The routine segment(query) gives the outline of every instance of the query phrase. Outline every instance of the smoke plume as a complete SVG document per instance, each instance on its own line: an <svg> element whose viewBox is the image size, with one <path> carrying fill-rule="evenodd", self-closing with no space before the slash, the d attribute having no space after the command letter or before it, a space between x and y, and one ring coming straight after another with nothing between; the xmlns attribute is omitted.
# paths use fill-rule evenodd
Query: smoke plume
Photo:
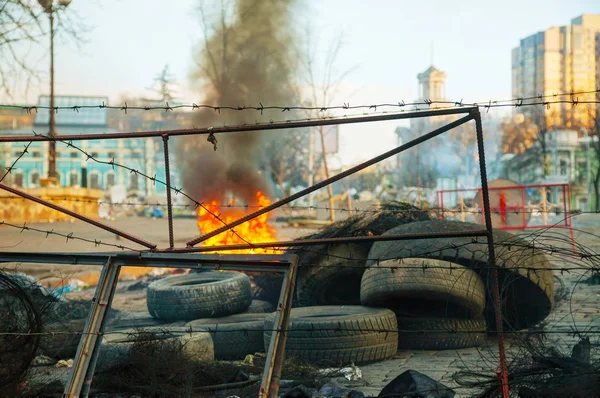
<svg viewBox="0 0 600 398"><path fill-rule="evenodd" d="M295 0L246 1L240 0L229 2L222 0L216 10L209 10L203 5L199 12L205 31L205 39L197 52L196 63L192 76L202 94L202 102L210 105L231 106L249 106L290 104L297 100L292 79L296 66L297 54L294 50L294 39L293 18L297 9ZM215 134L218 141L216 152L205 136L178 137L178 161L185 191L200 201L212 199L222 200L229 191L248 203L254 203L254 195L259 190L268 191L269 184L264 176L259 173L260 161L264 156L271 132ZM281 112L259 114L255 111L235 111L223 110L219 112L204 109L194 111L194 127L232 125L282 119Z"/></svg>

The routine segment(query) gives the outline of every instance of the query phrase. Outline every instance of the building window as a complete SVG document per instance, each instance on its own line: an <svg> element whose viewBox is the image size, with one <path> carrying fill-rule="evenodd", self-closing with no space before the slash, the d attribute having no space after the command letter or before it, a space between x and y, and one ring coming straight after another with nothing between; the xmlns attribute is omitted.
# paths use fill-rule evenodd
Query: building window
<svg viewBox="0 0 600 398"><path fill-rule="evenodd" d="M98 157L98 153L96 152L92 152L91 155L92 158L97 159Z"/></svg>
<svg viewBox="0 0 600 398"><path fill-rule="evenodd" d="M116 157L117 157L115 152L108 152L108 158L111 159L116 159Z"/></svg>
<svg viewBox="0 0 600 398"><path fill-rule="evenodd" d="M578 172L578 181L579 183L583 183L587 178L587 162L585 161L581 161L580 163L579 161Z"/></svg>
<svg viewBox="0 0 600 398"><path fill-rule="evenodd" d="M70 155L71 158L78 158L78 153L74 152L71 152Z"/></svg>
<svg viewBox="0 0 600 398"><path fill-rule="evenodd" d="M115 185L115 174L111 173L107 173L105 176L105 188L108 189Z"/></svg>
<svg viewBox="0 0 600 398"><path fill-rule="evenodd" d="M138 152L133 152L132 154L132 158L134 159L138 159L141 158L141 154Z"/></svg>
<svg viewBox="0 0 600 398"><path fill-rule="evenodd" d="M138 190L139 188L139 177L137 173L132 173L130 174L129 183L129 188L132 190Z"/></svg>
<svg viewBox="0 0 600 398"><path fill-rule="evenodd" d="M39 186L39 182L40 176L39 172L35 171L30 174L30 178L31 184L33 187L37 187Z"/></svg>
<svg viewBox="0 0 600 398"><path fill-rule="evenodd" d="M567 162L566 160L560 160L560 164L559 162L560 168L560 174L561 176L565 176L568 175L568 171Z"/></svg>
<svg viewBox="0 0 600 398"><path fill-rule="evenodd" d="M78 176L77 172L73 171L69 173L69 186L72 187L78 185Z"/></svg>
<svg viewBox="0 0 600 398"><path fill-rule="evenodd" d="M100 189L100 181L99 174L97 173L92 173L90 176L90 188L93 189Z"/></svg>
<svg viewBox="0 0 600 398"><path fill-rule="evenodd" d="M14 185L17 187L23 187L24 180L23 175L20 171L19 173L16 173L14 177Z"/></svg>
<svg viewBox="0 0 600 398"><path fill-rule="evenodd" d="M33 152L32 154L34 158L40 158L41 156L41 152Z"/></svg>

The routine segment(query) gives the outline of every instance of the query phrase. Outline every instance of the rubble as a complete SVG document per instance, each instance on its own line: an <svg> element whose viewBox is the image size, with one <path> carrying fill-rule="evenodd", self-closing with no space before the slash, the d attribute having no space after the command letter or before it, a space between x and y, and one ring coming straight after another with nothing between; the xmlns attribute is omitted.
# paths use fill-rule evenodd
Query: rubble
<svg viewBox="0 0 600 398"><path fill-rule="evenodd" d="M407 370L398 376L382 389L379 395L380 398L403 398L407 397L416 398L452 398L456 395L453 390L434 380L426 375L414 370Z"/></svg>

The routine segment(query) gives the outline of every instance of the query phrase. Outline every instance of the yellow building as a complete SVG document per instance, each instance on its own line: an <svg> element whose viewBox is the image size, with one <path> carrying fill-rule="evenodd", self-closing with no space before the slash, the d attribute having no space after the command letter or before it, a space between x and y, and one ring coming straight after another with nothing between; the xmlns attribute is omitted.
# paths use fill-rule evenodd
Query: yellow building
<svg viewBox="0 0 600 398"><path fill-rule="evenodd" d="M563 93L573 93L596 90L600 85L600 15L585 14L571 20L571 25L550 28L522 39L519 47L512 50L512 94L515 99ZM587 126L598 110L597 105L580 103L574 107L571 102L561 104L552 104L549 109L545 109L545 117L548 129L559 128L579 128ZM563 97L559 99L586 101L598 98L597 94L578 94L573 98ZM521 110L525 115L540 114L543 106L522 108ZM539 102L539 98L528 102Z"/></svg>

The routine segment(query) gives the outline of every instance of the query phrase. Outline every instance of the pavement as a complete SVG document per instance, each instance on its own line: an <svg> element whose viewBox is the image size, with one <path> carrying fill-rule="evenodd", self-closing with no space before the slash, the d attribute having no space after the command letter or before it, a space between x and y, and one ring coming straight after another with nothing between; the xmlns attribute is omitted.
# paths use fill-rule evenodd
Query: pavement
<svg viewBox="0 0 600 398"><path fill-rule="evenodd" d="M368 395L376 396L387 383L406 370L412 369L423 373L455 389L458 397L473 395L473 391L461 388L453 382L452 375L462 369L468 368L493 376L498 367L498 354L497 341L490 337L485 347L447 351L401 351L392 359L359 367L362 371L362 380L354 383L356 388ZM549 331L550 344L568 353L579 338L571 335L552 333L556 329L566 330L570 328L600 333L600 286L580 283L590 275L588 271L574 270L559 276L569 293L567 299L559 303L547 319L545 330ZM36 251L63 252L96 251L114 251L113 247L96 246L92 243L62 238L28 230L22 230L0 225L0 240L4 251ZM115 227L133 233L162 247L168 246L167 223L165 219L125 218L110 223ZM77 278L90 274L90 267L74 265L22 264L6 264L5 268L28 273L42 279L70 276ZM117 240L114 235L80 222L50 224L28 224L27 226L47 230L52 230L113 244L126 244L126 240ZM600 215L583 214L573 218L576 242L591 251L600 253ZM145 311L145 291L129 291L125 288L131 284L131 278L125 277L119 284L113 307L117 309L134 312ZM185 242L199 234L194 219L175 219L174 224L176 246L185 246ZM563 268L575 268L581 266L581 261L574 257L567 258L558 255L548 256L553 266ZM279 239L292 239L310 231L276 224ZM90 298L93 294L93 288L85 291L74 293L71 297ZM559 245L570 247L567 230L555 230L550 233L560 232L566 238ZM508 337L507 342L509 359L517 353ZM597 343L599 334L591 333L591 341ZM92 272L99 275L99 268L95 267ZM135 248L142 248L132 243Z"/></svg>

